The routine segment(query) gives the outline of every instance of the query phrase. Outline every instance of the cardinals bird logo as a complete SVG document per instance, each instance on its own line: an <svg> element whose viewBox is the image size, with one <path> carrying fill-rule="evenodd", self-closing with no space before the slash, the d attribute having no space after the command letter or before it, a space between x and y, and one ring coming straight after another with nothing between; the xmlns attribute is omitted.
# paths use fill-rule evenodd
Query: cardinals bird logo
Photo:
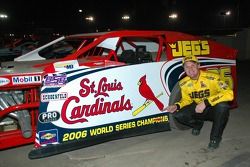
<svg viewBox="0 0 250 167"><path fill-rule="evenodd" d="M139 87L139 92L145 99L146 97L146 100L144 104L135 111L134 111L133 115L135 116L136 115L140 112L147 106L151 103L154 102L161 111L163 110L164 106L162 102L158 100L158 97L162 95L164 93L162 93L157 96L155 96L152 90L149 86L146 81L146 75L142 76L144 77L141 77L138 83Z"/></svg>

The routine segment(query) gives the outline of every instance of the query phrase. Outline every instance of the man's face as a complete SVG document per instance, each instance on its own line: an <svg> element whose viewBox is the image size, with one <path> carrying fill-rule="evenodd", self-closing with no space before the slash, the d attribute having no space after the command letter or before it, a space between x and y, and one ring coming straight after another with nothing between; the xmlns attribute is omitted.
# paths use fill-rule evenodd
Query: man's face
<svg viewBox="0 0 250 167"><path fill-rule="evenodd" d="M198 79L199 75L199 64L195 62L191 61L188 61L184 63L184 71L186 72L187 76L188 76L192 79Z"/></svg>

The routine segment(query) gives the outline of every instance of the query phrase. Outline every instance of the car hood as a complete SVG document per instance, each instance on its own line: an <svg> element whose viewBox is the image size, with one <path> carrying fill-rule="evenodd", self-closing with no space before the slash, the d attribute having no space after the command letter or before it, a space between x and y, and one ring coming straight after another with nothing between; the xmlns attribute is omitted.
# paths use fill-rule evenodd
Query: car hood
<svg viewBox="0 0 250 167"><path fill-rule="evenodd" d="M0 68L0 76L7 75L17 74L38 73L42 73L44 69L47 65L46 63L51 63L55 61L56 60L49 60L43 61L45 60L40 60L38 61L29 61L17 62L13 61L7 62L2 62ZM40 64L40 66L36 66L39 64Z"/></svg>

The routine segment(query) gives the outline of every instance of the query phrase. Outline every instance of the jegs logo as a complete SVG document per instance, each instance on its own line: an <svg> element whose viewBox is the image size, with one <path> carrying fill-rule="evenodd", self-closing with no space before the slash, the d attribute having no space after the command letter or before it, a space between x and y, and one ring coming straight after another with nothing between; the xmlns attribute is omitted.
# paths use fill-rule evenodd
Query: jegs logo
<svg viewBox="0 0 250 167"><path fill-rule="evenodd" d="M174 43L169 43L169 47L171 48L173 57L179 57L184 56L191 55L191 54L196 56L197 55L209 55L210 53L210 48L207 40L192 40L188 41L188 40L186 41L178 41Z"/></svg>
<svg viewBox="0 0 250 167"><path fill-rule="evenodd" d="M61 73L63 74L49 74L44 77L44 81L43 85L46 86L64 86L67 82L67 77L65 73Z"/></svg>

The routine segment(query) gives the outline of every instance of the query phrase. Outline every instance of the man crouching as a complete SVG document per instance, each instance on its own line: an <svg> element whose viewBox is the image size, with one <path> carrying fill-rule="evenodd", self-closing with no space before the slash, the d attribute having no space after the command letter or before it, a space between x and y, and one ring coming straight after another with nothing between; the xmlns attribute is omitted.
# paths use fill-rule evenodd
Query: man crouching
<svg viewBox="0 0 250 167"><path fill-rule="evenodd" d="M192 135L199 135L202 127L205 121L212 121L213 123L210 135L210 141L208 145L208 149L214 149L218 148L221 141L223 132L228 121L229 115L229 106L228 102L233 100L233 91L229 87L224 81L220 79L220 76L214 73L203 71L199 69L200 66L197 58L191 55L183 58L183 64L184 70L187 76L179 82L182 97L180 101L172 105L165 108L168 112L173 113L174 118L179 122L185 125L192 127Z"/></svg>

